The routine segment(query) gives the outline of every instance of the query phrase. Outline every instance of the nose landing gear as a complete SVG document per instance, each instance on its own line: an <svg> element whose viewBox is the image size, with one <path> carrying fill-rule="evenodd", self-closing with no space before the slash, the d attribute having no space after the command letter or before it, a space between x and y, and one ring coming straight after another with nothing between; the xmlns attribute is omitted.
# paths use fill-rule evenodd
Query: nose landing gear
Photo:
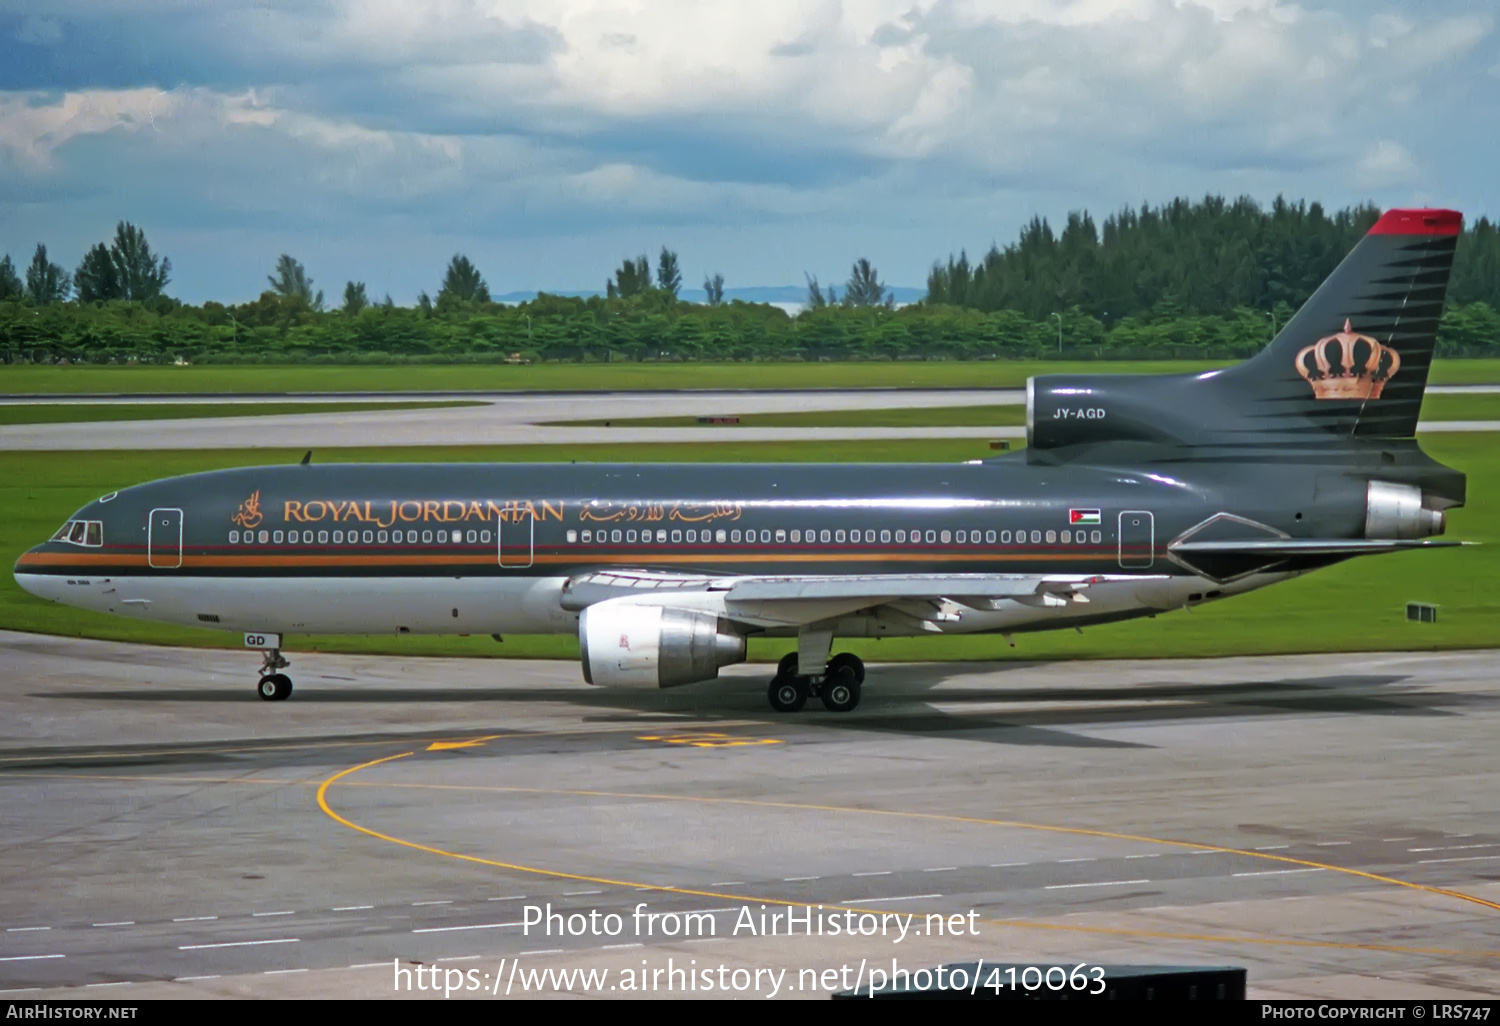
<svg viewBox="0 0 1500 1026"><path fill-rule="evenodd" d="M859 704L865 672L863 662L851 653L840 653L827 662L825 672L817 677L798 675L798 654L793 652L782 658L768 690L768 700L774 710L788 713L800 711L810 697L821 698L825 707L832 712L850 712Z"/></svg>
<svg viewBox="0 0 1500 1026"><path fill-rule="evenodd" d="M264 650L263 660L257 691L261 699L267 701L283 701L292 694L293 684L291 678L280 671L291 664L284 658L278 649Z"/></svg>

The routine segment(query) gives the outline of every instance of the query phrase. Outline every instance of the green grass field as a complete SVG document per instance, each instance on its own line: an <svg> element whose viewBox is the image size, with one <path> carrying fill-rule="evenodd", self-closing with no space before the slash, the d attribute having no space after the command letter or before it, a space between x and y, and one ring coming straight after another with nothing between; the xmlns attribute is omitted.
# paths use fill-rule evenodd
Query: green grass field
<svg viewBox="0 0 1500 1026"><path fill-rule="evenodd" d="M413 401L409 402L375 402L153 403L46 403L0 404L0 425L187 419L285 414L344 413L374 410L395 410L477 406L483 403L460 401Z"/></svg>
<svg viewBox="0 0 1500 1026"><path fill-rule="evenodd" d="M1058 373L1160 373L1198 371L1227 364L1223 361L1047 361L779 363L643 363L508 365L386 365L364 366L304 365L103 366L83 365L56 366L0 365L0 394L47 394L292 393L354 391L549 390L611 390L696 388L775 389L882 387L990 388L1023 386L1027 376ZM1433 370L1432 383L1500 383L1500 360L1438 360Z"/></svg>
<svg viewBox="0 0 1500 1026"><path fill-rule="evenodd" d="M1226 602L1149 619L1091 629L1018 636L1015 650L998 637L897 639L842 645L870 660L1155 657L1500 646L1500 434L1429 435L1423 446L1436 458L1469 474L1469 507L1451 512L1449 537L1484 542L1479 548L1367 557ZM11 564L19 553L45 539L77 507L109 490L155 478L214 468L297 461L301 452L253 451L87 452L0 452L0 552ZM894 441L874 443L720 443L706 449L702 445L393 449L323 451L319 461L686 461L709 457L725 461L954 461L990 455L983 442ZM154 643L236 647L237 635L143 623L52 605L25 594L7 574L0 582L0 628ZM552 657L576 657L576 641L570 637L508 637L503 646L488 638L380 637L289 637L287 649L400 654ZM1420 626L1403 620L1407 600L1438 603L1439 623ZM752 643L752 658L773 659L789 649L789 641ZM246 679L252 675L253 655L246 654Z"/></svg>

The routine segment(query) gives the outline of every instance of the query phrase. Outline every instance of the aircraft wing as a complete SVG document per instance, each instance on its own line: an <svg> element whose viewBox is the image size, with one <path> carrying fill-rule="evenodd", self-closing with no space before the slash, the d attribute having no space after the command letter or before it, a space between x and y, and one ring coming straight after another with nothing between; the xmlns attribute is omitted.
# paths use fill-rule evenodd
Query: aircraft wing
<svg viewBox="0 0 1500 1026"><path fill-rule="evenodd" d="M1248 540L1220 540L1175 542L1169 545L1169 551L1176 553L1291 556L1336 555L1354 555L1411 549L1458 547L1467 543L1459 541L1422 539L1313 539L1267 538Z"/></svg>
<svg viewBox="0 0 1500 1026"><path fill-rule="evenodd" d="M959 606L982 611L1002 609L1010 602L1045 609L1061 609L1075 603L1088 603L1088 590L1109 585L1131 585L1166 579L1156 575L912 574L741 576L715 577L685 573L617 569L581 574L565 584L562 597L563 607L575 610L609 599L629 597L652 604L694 606L721 603L724 616L761 627L802 625L877 607L904 615L929 629L940 630L939 623L958 620Z"/></svg>

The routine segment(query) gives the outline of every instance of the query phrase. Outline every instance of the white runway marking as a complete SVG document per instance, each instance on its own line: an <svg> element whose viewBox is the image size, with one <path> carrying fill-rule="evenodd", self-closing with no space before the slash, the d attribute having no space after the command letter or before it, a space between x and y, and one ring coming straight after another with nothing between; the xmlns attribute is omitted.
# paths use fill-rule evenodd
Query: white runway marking
<svg viewBox="0 0 1500 1026"><path fill-rule="evenodd" d="M412 902L410 907L416 907L436 905L445 905L452 904L453 900L433 900L429 901Z"/></svg>
<svg viewBox="0 0 1500 1026"><path fill-rule="evenodd" d="M867 897L855 899L849 899L839 902L839 904L878 903L927 899L941 899L943 894L922 894L918 895L887 897Z"/></svg>
<svg viewBox="0 0 1500 1026"><path fill-rule="evenodd" d="M28 927L7 928L6 933L17 932L37 932L50 930L51 926L32 926Z"/></svg>
<svg viewBox="0 0 1500 1026"><path fill-rule="evenodd" d="M229 942L225 942L179 946L178 950L198 950L224 948L243 946L259 946L276 944L295 943L301 942L299 938L285 938L281 939L275 939Z"/></svg>
<svg viewBox="0 0 1500 1026"><path fill-rule="evenodd" d="M119 986L132 985L133 981L114 981L110 982L102 982L85 984L85 988L97 988Z"/></svg>
<svg viewBox="0 0 1500 1026"><path fill-rule="evenodd" d="M111 922L95 923L91 925L97 928L108 927L126 926L135 925L135 921L118 921L116 922Z"/></svg>
<svg viewBox="0 0 1500 1026"><path fill-rule="evenodd" d="M200 916L198 917L189 917L175 918L171 921L175 923L186 922L213 921L218 919L218 916Z"/></svg>
<svg viewBox="0 0 1500 1026"><path fill-rule="evenodd" d="M893 871L888 870L886 871L870 871L850 874L854 877L870 877L877 876L892 875Z"/></svg>
<svg viewBox="0 0 1500 1026"><path fill-rule="evenodd" d="M212 974L210 975L187 976L174 978L174 982L183 982L221 978L221 974Z"/></svg>
<svg viewBox="0 0 1500 1026"><path fill-rule="evenodd" d="M1151 853L1149 854L1138 854L1125 856L1126 859L1139 859L1160 857L1162 853Z"/></svg>
<svg viewBox="0 0 1500 1026"><path fill-rule="evenodd" d="M269 970L262 972L265 975L290 974L308 972L308 968L295 968L293 969Z"/></svg>
<svg viewBox="0 0 1500 1026"><path fill-rule="evenodd" d="M1351 844L1353 842L1347 841L1331 841L1329 842L1316 842L1315 846L1342 846Z"/></svg>
<svg viewBox="0 0 1500 1026"><path fill-rule="evenodd" d="M449 932L486 929L503 928L523 925L523 921L511 921L509 922L440 927L413 929L413 934L419 934L441 932Z"/></svg>
<svg viewBox="0 0 1500 1026"><path fill-rule="evenodd" d="M1320 867L1308 867L1304 868L1274 870L1254 871L1235 873L1231 875L1235 877L1252 877L1270 875L1285 875L1301 873L1322 872L1327 870Z"/></svg>
<svg viewBox="0 0 1500 1026"><path fill-rule="evenodd" d="M67 957L63 954L50 954L42 955L6 956L0 957L0 962L54 959L59 959Z"/></svg>
<svg viewBox="0 0 1500 1026"><path fill-rule="evenodd" d="M519 956L527 956L542 955L558 953L563 953L565 949L541 949L530 951L522 951Z"/></svg>
<svg viewBox="0 0 1500 1026"><path fill-rule="evenodd" d="M351 906L335 907L330 910L333 911L340 912L342 911L365 910L370 910L375 907L372 905L361 905L359 906Z"/></svg>
<svg viewBox="0 0 1500 1026"><path fill-rule="evenodd" d="M584 890L563 892L563 896L577 896L602 894L604 890L598 889L592 890ZM643 889L653 889L651 888L640 888Z"/></svg>
<svg viewBox="0 0 1500 1026"><path fill-rule="evenodd" d="M601 950L608 950L638 948L643 947L643 943L637 942L635 943L627 943L607 945L601 946Z"/></svg>
<svg viewBox="0 0 1500 1026"><path fill-rule="evenodd" d="M1098 861L1098 859L1094 857L1087 858L1083 858L1061 859L1057 860L1058 864L1069 863L1078 863Z"/></svg>
<svg viewBox="0 0 1500 1026"><path fill-rule="evenodd" d="M1253 850L1258 851L1281 850L1287 849L1291 846L1287 844L1280 844L1276 845L1257 846Z"/></svg>
<svg viewBox="0 0 1500 1026"><path fill-rule="evenodd" d="M1419 860L1419 864L1449 863L1500 859L1500 855L1490 855L1488 856L1478 856L1456 857L1433 859Z"/></svg>
<svg viewBox="0 0 1500 1026"><path fill-rule="evenodd" d="M288 910L286 911L262 912L252 913L252 917L272 917L296 914L296 910Z"/></svg>
<svg viewBox="0 0 1500 1026"><path fill-rule="evenodd" d="M934 872L955 871L957 867L948 866L946 867L936 867L924 869L923 872Z"/></svg>
<svg viewBox="0 0 1500 1026"><path fill-rule="evenodd" d="M490 897L485 900L489 901L525 900L528 897L525 895L515 895L511 896Z"/></svg>
<svg viewBox="0 0 1500 1026"><path fill-rule="evenodd" d="M1152 883L1147 879L1137 879L1133 880L1096 882L1055 885L1049 885L1044 888L1048 890L1084 888L1108 886L1119 886L1145 884Z"/></svg>

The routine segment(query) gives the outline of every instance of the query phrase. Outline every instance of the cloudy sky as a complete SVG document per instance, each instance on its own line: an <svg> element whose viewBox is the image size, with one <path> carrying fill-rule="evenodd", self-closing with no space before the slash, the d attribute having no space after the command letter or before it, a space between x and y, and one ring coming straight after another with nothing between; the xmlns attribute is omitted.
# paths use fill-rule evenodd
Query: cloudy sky
<svg viewBox="0 0 1500 1026"><path fill-rule="evenodd" d="M1207 193L1459 207L1470 216L1500 213L1500 8L1494 0L1304 0L711 0L0 0L0 248L24 263L39 240L68 268L122 218L139 224L175 265L170 292L188 301L253 299L280 252L293 253L332 296L351 278L405 302L436 286L443 264L457 250L473 257L495 292L598 288L620 257L669 245L680 253L690 286L717 270L731 286L800 284L804 272L841 280L854 257L869 256L890 284L921 285L934 258L1012 239L1023 220Z"/></svg>

